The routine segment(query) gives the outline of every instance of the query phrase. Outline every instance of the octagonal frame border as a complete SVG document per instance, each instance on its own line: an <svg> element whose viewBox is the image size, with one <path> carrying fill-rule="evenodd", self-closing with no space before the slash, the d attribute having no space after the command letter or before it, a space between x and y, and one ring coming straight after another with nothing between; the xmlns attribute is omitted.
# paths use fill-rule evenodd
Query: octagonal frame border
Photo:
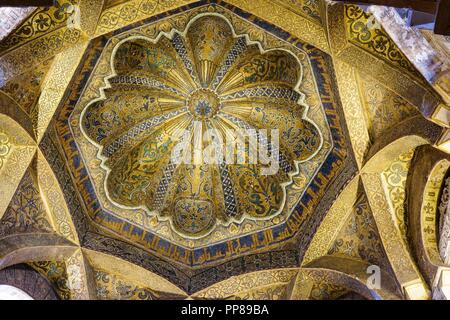
<svg viewBox="0 0 450 320"><path fill-rule="evenodd" d="M113 224L120 225L120 231L124 231L130 236L127 238L110 230L106 230L106 236L112 236L141 248L157 256L191 268L210 266L241 256L269 250L275 246L297 237L300 230L305 230L305 226L311 227L298 242L300 246L296 259L298 263L326 211L322 210L320 216L313 215L300 223L299 216L313 212L319 206L326 207L321 198L332 184L337 184L330 197L335 198L343 186L353 177L357 170L351 147L339 97L337 91L337 84L330 55L301 41L287 32L244 11L221 1L201 1L191 5L187 5L147 19L93 39L90 43L68 89L53 122L54 130L58 132L60 146L54 148L64 152L65 161L69 166L69 171L83 200L74 210L72 205L74 193L65 192L65 197L73 216L85 215L80 210L90 212L88 218L98 229ZM94 189L73 138L67 120L81 93L109 37L181 12L206 5L220 6L245 19L265 30L301 49L307 53L313 72L318 91L331 133L333 147L309 185L308 190L300 200L289 219L283 224L256 233L198 249L185 249L138 227L118 219L102 209L95 195ZM83 221L76 224L83 239L90 226L86 224L86 217L79 217ZM56 175L62 168L55 167L53 161L49 161ZM45 143L50 137L47 133L41 144ZM47 151L44 156L54 158ZM63 188L64 192L70 189ZM334 183L336 176L338 181Z"/></svg>

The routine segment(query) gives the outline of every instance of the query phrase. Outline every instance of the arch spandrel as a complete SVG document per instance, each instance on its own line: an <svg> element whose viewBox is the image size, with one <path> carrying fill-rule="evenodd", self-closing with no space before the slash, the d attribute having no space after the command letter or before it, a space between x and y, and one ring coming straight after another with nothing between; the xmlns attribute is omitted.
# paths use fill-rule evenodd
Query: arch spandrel
<svg viewBox="0 0 450 320"><path fill-rule="evenodd" d="M17 122L5 114L0 114L0 132L1 136L0 141L0 147L1 151L0 160L0 176L2 179L2 183L0 187L0 192L1 196L0 201L0 218L2 217L20 182L24 173L28 167L36 151L36 145L33 139L27 131Z"/></svg>
<svg viewBox="0 0 450 320"><path fill-rule="evenodd" d="M425 278L431 287L434 285L435 277L439 267L445 267L444 262L439 253L438 245L437 214L437 208L439 204L439 198L440 191L443 187L443 179L448 169L449 164L448 155L428 146L425 146L419 149L413 160L412 164L411 173L408 180L408 186L407 193L412 194L416 193L422 196L408 198L408 210L410 225L409 235L413 240L411 244L412 249L417 258L418 264Z"/></svg>

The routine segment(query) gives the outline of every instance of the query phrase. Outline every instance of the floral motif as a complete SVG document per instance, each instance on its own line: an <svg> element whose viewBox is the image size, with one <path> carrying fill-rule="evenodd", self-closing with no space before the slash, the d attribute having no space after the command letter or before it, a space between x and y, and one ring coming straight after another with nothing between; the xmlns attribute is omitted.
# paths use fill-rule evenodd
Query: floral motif
<svg viewBox="0 0 450 320"><path fill-rule="evenodd" d="M36 270L41 274L48 279L48 281L52 284L60 298L64 300L68 300L72 298L71 290L68 285L66 266L64 262L58 261L42 261L38 262L33 262L29 265Z"/></svg>
<svg viewBox="0 0 450 320"><path fill-rule="evenodd" d="M62 26L73 13L68 12L72 5L79 2L75 0L56 0L54 6L44 7L38 9L28 18L13 32L0 42L0 51L9 49L16 46L25 41L28 41L32 39L55 30Z"/></svg>
<svg viewBox="0 0 450 320"><path fill-rule="evenodd" d="M344 255L349 257L356 258L384 267L385 270L390 270L386 258L380 239L377 228L370 209L369 204L365 195L361 194L353 207L353 211L350 215L349 219L344 227L341 231L328 252L329 255Z"/></svg>
<svg viewBox="0 0 450 320"><path fill-rule="evenodd" d="M388 130L397 125L401 122L409 118L419 115L418 109L396 94L383 86L375 80L366 75L361 73L360 76L362 80L361 85L366 103L365 104L367 111L369 128L369 132L372 139L376 139L384 134Z"/></svg>
<svg viewBox="0 0 450 320"><path fill-rule="evenodd" d="M412 158L414 154L414 148L406 153L402 154L396 159L390 165L383 173L383 178L386 183L389 198L395 213L396 222L406 244L407 242L407 215L405 214L406 186L406 182Z"/></svg>
<svg viewBox="0 0 450 320"><path fill-rule="evenodd" d="M10 152L11 148L11 144L8 136L4 133L0 131L0 169L2 168L4 160L5 160L7 156Z"/></svg>
<svg viewBox="0 0 450 320"><path fill-rule="evenodd" d="M152 291L147 288L141 287L124 280L113 274L110 274L102 270L95 270L94 275L95 281L97 285L97 295L98 299L107 300L152 300L159 297L157 293Z"/></svg>
<svg viewBox="0 0 450 320"><path fill-rule="evenodd" d="M44 233L53 231L48 219L46 210L39 193L39 189L35 180L36 178L33 172L27 170L18 187L16 193L10 203L4 215L0 221L0 238L5 237L9 235L36 232Z"/></svg>

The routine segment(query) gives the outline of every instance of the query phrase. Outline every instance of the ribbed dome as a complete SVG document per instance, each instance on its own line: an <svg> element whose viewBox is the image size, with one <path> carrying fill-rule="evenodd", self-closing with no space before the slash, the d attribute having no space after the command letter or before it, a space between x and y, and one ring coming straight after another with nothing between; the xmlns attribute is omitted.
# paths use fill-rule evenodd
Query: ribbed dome
<svg viewBox="0 0 450 320"><path fill-rule="evenodd" d="M218 224L238 223L244 219L266 219L279 213L285 202L285 187L291 180L291 175L296 172L296 162L308 159L317 152L321 144L321 137L315 125L304 117L305 108L298 103L302 95L295 89L301 77L301 68L294 55L282 50L273 50L262 53L257 43L249 44L245 37L236 37L227 21L219 16L208 15L194 20L183 34L176 32L169 38L163 35L155 42L143 37L128 38L118 46L113 57L114 76L108 80L111 87L105 90L105 99L90 104L83 114L82 130L100 149L99 154L107 170L106 189L110 200L121 206L129 208L144 208L170 220L174 230L187 237L200 237L206 235ZM275 174L263 175L261 169L269 165L261 163L225 163L217 150L227 142L238 140L243 129L255 130L255 137L266 144L272 140L270 129L279 129L279 169ZM192 152L191 163L177 163L172 156L182 141L189 143L189 148L183 147L179 154L184 156ZM216 146L211 155L217 161L211 164L205 163L198 152ZM246 144L243 158L248 160L252 146ZM266 135L258 129L268 129Z"/></svg>

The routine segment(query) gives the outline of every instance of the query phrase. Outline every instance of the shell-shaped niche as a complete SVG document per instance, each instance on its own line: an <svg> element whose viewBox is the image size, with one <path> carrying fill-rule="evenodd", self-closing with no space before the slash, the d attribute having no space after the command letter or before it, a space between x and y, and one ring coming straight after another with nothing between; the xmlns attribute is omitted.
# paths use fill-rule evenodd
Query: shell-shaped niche
<svg viewBox="0 0 450 320"><path fill-rule="evenodd" d="M193 21L183 33L175 31L172 36L161 36L157 42L136 36L119 43L112 57L114 75L108 79L110 88L104 90L104 99L89 104L83 114L81 124L83 131L99 149L99 155L108 171L105 185L109 199L123 207L135 208L140 207L170 220L173 230L186 237L201 237L209 233L218 224L240 223L245 219L266 219L280 213L285 201L285 188L296 171L296 163L311 158L321 146L321 136L316 126L303 117L305 108L298 103L301 95L296 88L301 76L301 66L293 54L282 50L261 51L259 44L248 42L244 36L235 36L231 26L223 17L208 14ZM255 132L254 138L266 145L275 138L269 129L278 129L279 149L271 150L269 145L267 155L279 153L278 169L272 174L263 174L262 169L272 165L261 160L253 163L249 160L252 144L244 144L239 161L219 161L205 163L198 151L212 147L211 157L219 159L218 147L226 148L226 143L239 140L243 131ZM194 156L191 162L179 163L173 159L174 149L180 146L183 158L189 150ZM209 134L211 139L200 138Z"/></svg>

